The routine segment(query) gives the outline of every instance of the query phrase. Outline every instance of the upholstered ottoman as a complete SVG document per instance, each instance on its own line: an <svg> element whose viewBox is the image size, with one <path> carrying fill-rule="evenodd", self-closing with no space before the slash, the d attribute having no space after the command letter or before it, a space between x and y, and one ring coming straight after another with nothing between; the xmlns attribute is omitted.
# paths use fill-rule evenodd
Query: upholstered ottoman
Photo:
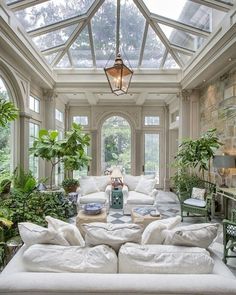
<svg viewBox="0 0 236 295"><path fill-rule="evenodd" d="M93 215L85 214L84 210L79 210L79 211L76 218L76 225L77 227L80 231L83 237L84 237L85 233L82 226L80 226L84 223L101 222L106 223L107 221L107 215L106 210L107 209L103 208L100 214Z"/></svg>

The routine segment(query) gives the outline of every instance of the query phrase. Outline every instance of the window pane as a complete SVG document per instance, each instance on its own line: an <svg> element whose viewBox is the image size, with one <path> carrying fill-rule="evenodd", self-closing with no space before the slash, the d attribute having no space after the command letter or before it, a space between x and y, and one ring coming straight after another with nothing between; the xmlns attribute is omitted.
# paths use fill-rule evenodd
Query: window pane
<svg viewBox="0 0 236 295"><path fill-rule="evenodd" d="M146 133L145 136L145 175L155 174L157 180L157 184L159 184L159 176L160 178L159 171L159 134L154 134Z"/></svg>
<svg viewBox="0 0 236 295"><path fill-rule="evenodd" d="M63 113L57 109L55 109L55 116L56 120L61 121L59 122L63 122Z"/></svg>
<svg viewBox="0 0 236 295"><path fill-rule="evenodd" d="M29 99L29 108L33 111L39 113L40 103L39 99L38 99L34 97L30 96Z"/></svg>
<svg viewBox="0 0 236 295"><path fill-rule="evenodd" d="M95 0L69 0L71 1L65 0L50 0L27 8L23 10L18 11L15 13L20 22L21 22L27 31L41 27L78 15L85 13L89 8L94 1Z"/></svg>
<svg viewBox="0 0 236 295"><path fill-rule="evenodd" d="M79 170L73 170L73 177L74 179L78 179L83 176L87 176L88 174L88 167L86 166L84 167L83 167ZM89 147L86 146L85 149L85 151L87 155L90 154L90 150Z"/></svg>
<svg viewBox="0 0 236 295"><path fill-rule="evenodd" d="M12 150L11 143L11 126L9 122L5 127L0 127L0 175L0 179L5 178L10 176L11 160L11 148ZM10 99L9 94L2 78L0 76L0 98L9 101Z"/></svg>
<svg viewBox="0 0 236 295"><path fill-rule="evenodd" d="M106 120L103 125L102 128L102 174L109 167L120 165L125 172L125 173L130 174L131 170L131 129L129 124L124 118L117 116L113 116Z"/></svg>
<svg viewBox="0 0 236 295"><path fill-rule="evenodd" d="M38 157L34 157L31 153L29 156L29 168L30 170L37 179L39 176L39 161ZM29 123L29 147L33 147L34 137L38 137L39 131L39 125L33 123Z"/></svg>
<svg viewBox="0 0 236 295"><path fill-rule="evenodd" d="M154 126L159 125L160 125L160 117L158 116L145 116L145 125L149 126L156 125Z"/></svg>
<svg viewBox="0 0 236 295"><path fill-rule="evenodd" d="M163 68L166 69L179 69L179 67L175 60L173 58L170 54L168 54Z"/></svg>
<svg viewBox="0 0 236 295"><path fill-rule="evenodd" d="M88 125L88 117L86 116L74 116L73 118L73 122L74 122L78 124L84 125L84 126Z"/></svg>

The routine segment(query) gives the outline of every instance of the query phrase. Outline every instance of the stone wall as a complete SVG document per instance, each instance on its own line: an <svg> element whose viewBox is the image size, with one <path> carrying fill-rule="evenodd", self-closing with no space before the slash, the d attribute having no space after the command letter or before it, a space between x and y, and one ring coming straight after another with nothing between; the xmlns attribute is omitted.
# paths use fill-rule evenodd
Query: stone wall
<svg viewBox="0 0 236 295"><path fill-rule="evenodd" d="M217 154L225 153L231 155L236 155L236 95L235 91L236 87L236 66L234 69L217 79L205 85L201 88L199 92L200 106L200 130L201 134L205 132L211 128L216 128L218 136L223 144L217 152ZM229 187L236 187L236 169L230 169L230 173L227 178L226 182ZM222 102L226 103L226 99L230 99L230 98L234 100L235 108L226 109L222 106ZM221 185L221 179L214 168L211 169L212 180ZM235 207L235 202L229 204L229 210L233 207ZM220 211L222 210L222 199L219 203Z"/></svg>

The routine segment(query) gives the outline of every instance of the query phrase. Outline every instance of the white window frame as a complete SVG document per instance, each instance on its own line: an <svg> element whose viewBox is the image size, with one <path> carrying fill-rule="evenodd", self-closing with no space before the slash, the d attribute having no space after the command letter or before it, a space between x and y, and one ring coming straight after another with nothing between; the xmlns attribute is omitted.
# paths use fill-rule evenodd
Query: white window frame
<svg viewBox="0 0 236 295"><path fill-rule="evenodd" d="M89 117L86 115L76 115L75 117L74 115L72 119L74 120L72 121L83 126L88 126L89 124ZM86 124L80 123L82 122L77 122L75 118L81 118L79 119L85 118L86 118L87 122ZM81 120L77 120L79 121Z"/></svg>
<svg viewBox="0 0 236 295"><path fill-rule="evenodd" d="M60 111L60 110L56 108L55 111L55 119L60 122L63 123L64 121L64 113Z"/></svg>
<svg viewBox="0 0 236 295"><path fill-rule="evenodd" d="M145 114L144 117L144 121L143 123L145 127L157 127L161 125L161 119L160 115L151 115ZM146 124L146 118L156 118L154 117L158 118L158 123L156 124Z"/></svg>
<svg viewBox="0 0 236 295"><path fill-rule="evenodd" d="M29 98L29 109L34 112L39 114L40 112L40 99L34 96L30 95ZM31 104L32 105L32 109L31 106ZM31 103L32 101L32 104Z"/></svg>
<svg viewBox="0 0 236 295"><path fill-rule="evenodd" d="M33 174L38 180L39 176L39 168L40 170L39 162L39 158L37 157L35 157L31 154L29 154L29 168ZM40 129L40 125L34 122L29 122L29 147L32 147L31 138L32 136L37 137ZM34 125L34 134L30 134L31 129L31 125ZM30 161L32 157L32 159L33 167L30 167ZM36 125L38 129L37 132L35 132L36 130ZM35 171L35 166L36 168L36 174Z"/></svg>

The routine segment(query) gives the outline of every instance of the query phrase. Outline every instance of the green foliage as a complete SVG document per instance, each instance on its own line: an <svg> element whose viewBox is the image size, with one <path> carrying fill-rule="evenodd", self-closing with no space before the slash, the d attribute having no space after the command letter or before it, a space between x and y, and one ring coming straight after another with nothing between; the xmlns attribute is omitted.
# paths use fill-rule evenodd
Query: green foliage
<svg viewBox="0 0 236 295"><path fill-rule="evenodd" d="M198 139L195 140L189 139L184 140L179 149L178 153L176 157L176 166L182 171L186 170L186 168L190 168L194 169L198 167L199 172L201 172L204 179L204 171L210 171L210 161L214 155L215 152L222 144L216 135L216 129L209 130Z"/></svg>
<svg viewBox="0 0 236 295"><path fill-rule="evenodd" d="M11 184L11 180L9 179L3 179L0 183L0 194L3 193L9 193L10 191Z"/></svg>
<svg viewBox="0 0 236 295"><path fill-rule="evenodd" d="M71 178L67 178L62 181L62 186L63 188L73 186L77 186L79 185L79 181L75 179Z"/></svg>
<svg viewBox="0 0 236 295"><path fill-rule="evenodd" d="M184 172L182 173L177 173L173 176L171 180L173 184L173 188L176 193L179 194L180 192L184 192L189 191L189 188L195 187L199 187L199 183L200 185L202 183L202 179L198 176L196 175L192 175L188 173L184 173Z"/></svg>
<svg viewBox="0 0 236 295"><path fill-rule="evenodd" d="M36 185L36 180L32 174L31 170L26 172L22 167L18 167L14 170L13 175L13 186L15 190L19 191L19 193L23 193L25 194L30 193L35 189Z"/></svg>
<svg viewBox="0 0 236 295"><path fill-rule="evenodd" d="M6 127L10 121L14 121L18 116L18 110L12 102L5 100L1 95L0 97L0 126Z"/></svg>
<svg viewBox="0 0 236 295"><path fill-rule="evenodd" d="M88 157L86 152L86 148L90 143L90 136L84 133L81 125L74 123L73 122L71 131L66 132L65 139L58 141L58 131L54 130L47 130L43 129L39 131L39 137L34 140L33 146L29 151L36 157L40 157L45 160L51 162L51 172L50 185L52 189L52 177L55 166L62 161L64 164L65 170L79 170L90 162L90 157Z"/></svg>

